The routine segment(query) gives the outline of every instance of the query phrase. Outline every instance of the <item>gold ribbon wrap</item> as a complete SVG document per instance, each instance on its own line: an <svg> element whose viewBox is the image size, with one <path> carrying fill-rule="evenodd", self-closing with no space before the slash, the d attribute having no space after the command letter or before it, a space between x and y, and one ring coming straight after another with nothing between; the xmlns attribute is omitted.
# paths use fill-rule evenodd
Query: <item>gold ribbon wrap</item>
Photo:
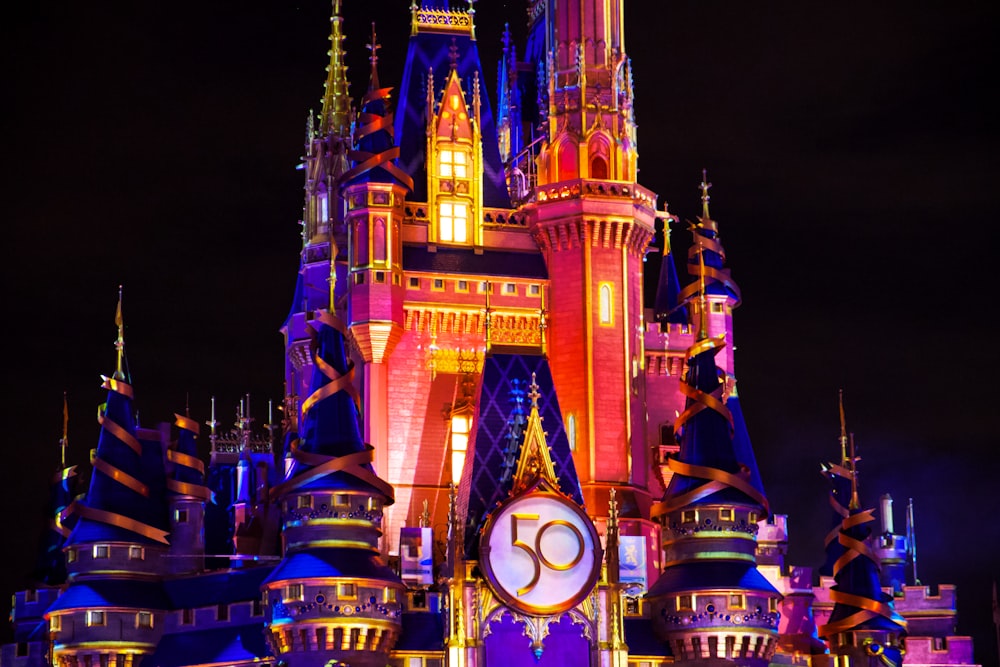
<svg viewBox="0 0 1000 667"><path fill-rule="evenodd" d="M384 151L376 153L358 150L349 151L348 157L357 163L342 175L340 182L344 183L373 169L379 165L388 172L402 184L412 191L414 184L412 178L391 161L399 157L400 149L397 145ZM387 112L384 116L363 112L358 119L359 126L356 130L354 140L356 144L363 138L381 130L386 131L392 138L394 131L392 114ZM362 99L362 108L370 101L377 99L387 98L392 89L392 87L368 91Z"/></svg>
<svg viewBox="0 0 1000 667"><path fill-rule="evenodd" d="M873 618L881 616L906 629L906 620L897 614L889 603L833 589L830 593L830 600L836 604L843 604L857 608L860 610L842 619L818 627L818 636L828 638L838 633L848 631ZM851 537L841 531L839 538L840 544L849 550L835 562L833 569L834 577L853 560L859 557L867 558L879 567L879 561L876 555L864 542ZM850 528L874 521L873 510L869 509L844 518L839 528L844 532Z"/></svg>
<svg viewBox="0 0 1000 667"><path fill-rule="evenodd" d="M50 521L50 528L61 535L64 538L68 538L71 530L62 523L64 518L71 516L76 500L70 502L67 506L56 511ZM77 472L77 466L73 465L58 471L54 476L52 482L54 484L60 484L76 476Z"/></svg>
<svg viewBox="0 0 1000 667"><path fill-rule="evenodd" d="M374 461L373 448L369 445L362 451L338 457L304 451L299 448L299 439L295 439L289 446L293 459L312 468L273 488L270 493L273 499L304 486L315 480L336 472L345 472L379 490L387 499L389 504L394 502L394 492L392 487L364 466ZM348 372L341 375L332 366L321 359L317 351L313 353L314 367L331 381L315 391L303 402L302 409L303 419L317 403L341 391L346 392L358 407L360 398L352 383L354 372L354 365L348 359ZM333 328L346 337L346 328L341 319L326 311L320 311L317 316L318 321Z"/></svg>
<svg viewBox="0 0 1000 667"><path fill-rule="evenodd" d="M707 483L679 496L651 505L651 518L656 518L674 511L726 488L734 488L742 492L763 507L766 514L770 514L768 500L749 483L750 469L742 464L740 473L735 474L711 467L689 464L673 458L667 458L667 465L674 473L708 480Z"/></svg>
<svg viewBox="0 0 1000 667"><path fill-rule="evenodd" d="M181 495L190 496L205 501L213 501L213 493L207 486L168 478L167 483L168 490ZM195 470L201 475L205 475L205 464L198 458L174 449L168 449L166 454L168 462ZM192 419L175 413L175 425L197 435L201 432L198 423Z"/></svg>
<svg viewBox="0 0 1000 667"><path fill-rule="evenodd" d="M87 506L81 503L73 502L60 513L58 523L64 522L73 513L79 517L125 529L163 544L169 544L166 538L167 532L121 514ZM95 469L116 482L148 498L149 492L148 487L139 480L96 456L92 456L92 463ZM104 414L99 413L98 420L100 427L121 441L138 456L142 455L141 443L134 436ZM130 399L134 399L133 387L122 380L102 376L102 388L119 394Z"/></svg>
<svg viewBox="0 0 1000 667"><path fill-rule="evenodd" d="M725 268L719 269L706 264L702 269L698 260L699 253L709 250L718 254L725 262L725 252L720 242L714 238L696 234L697 242L690 247L688 251L689 260L687 270L690 276L700 277L702 270L704 271L706 285L710 283L720 283L731 290L735 296L736 300L734 307L739 305L742 300L740 288L733 280L729 269ZM679 302L687 300L700 291L700 281L696 281L684 287L679 293ZM698 226L703 227L704 223Z"/></svg>

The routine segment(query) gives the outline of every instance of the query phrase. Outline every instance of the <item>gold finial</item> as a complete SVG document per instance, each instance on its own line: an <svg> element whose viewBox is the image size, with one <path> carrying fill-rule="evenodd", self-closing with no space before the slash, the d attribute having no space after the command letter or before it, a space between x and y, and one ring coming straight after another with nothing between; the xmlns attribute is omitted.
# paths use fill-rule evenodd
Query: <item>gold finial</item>
<svg viewBox="0 0 1000 667"><path fill-rule="evenodd" d="M846 428L846 422L843 398L843 390L839 389L839 406L840 428L840 440L842 459L842 465L847 466L847 444L848 440Z"/></svg>
<svg viewBox="0 0 1000 667"><path fill-rule="evenodd" d="M211 436L215 437L216 433L216 428L219 423L216 419L216 397L212 395L211 400L211 405L210 420L205 424L210 426L211 432Z"/></svg>
<svg viewBox="0 0 1000 667"><path fill-rule="evenodd" d="M707 300L705 274L706 275L704 259L704 249L699 240L699 284L700 288L699 305L699 319L700 317L699 330L697 336L697 340L703 340L708 338L707 313L708 304Z"/></svg>
<svg viewBox="0 0 1000 667"><path fill-rule="evenodd" d="M711 183L707 181L707 170L703 168L702 173L702 180L699 186L702 193L701 197L703 208L703 219L706 220L710 219L709 206L710 197L708 192L712 185Z"/></svg>
<svg viewBox="0 0 1000 667"><path fill-rule="evenodd" d="M62 437L60 441L61 455L61 467L66 468L66 452L68 445L68 423L69 419L67 394L64 390L63 395L63 430Z"/></svg>
<svg viewBox="0 0 1000 667"><path fill-rule="evenodd" d="M381 47L377 40L374 20L371 25L371 37L370 42L365 46L370 52L369 60L371 67L371 89L376 90L380 87L378 78L377 69L378 57L377 52Z"/></svg>
<svg viewBox="0 0 1000 667"><path fill-rule="evenodd" d="M427 499L424 499L422 503L422 512L420 518L420 527L430 527L430 517L429 503Z"/></svg>
<svg viewBox="0 0 1000 667"><path fill-rule="evenodd" d="M528 396L531 400L531 405L532 409L537 410L538 408L538 398L540 397L539 388L536 381L536 373L532 371L531 382L529 386L529 391Z"/></svg>
<svg viewBox="0 0 1000 667"><path fill-rule="evenodd" d="M118 300L115 313L115 324L118 330L118 335L115 344L117 355L115 378L121 380L125 380L124 367L124 329L122 311L122 295L123 289L120 283L118 293Z"/></svg>
<svg viewBox="0 0 1000 667"><path fill-rule="evenodd" d="M491 353L491 322L492 310L490 304L490 295L492 286L490 281L485 281L485 307L484 314L485 344L487 354Z"/></svg>
<svg viewBox="0 0 1000 667"><path fill-rule="evenodd" d="M857 469L857 459L854 439L854 435L852 432L849 437L850 453L851 491L851 497L849 509L854 510L860 509L860 504L858 496Z"/></svg>

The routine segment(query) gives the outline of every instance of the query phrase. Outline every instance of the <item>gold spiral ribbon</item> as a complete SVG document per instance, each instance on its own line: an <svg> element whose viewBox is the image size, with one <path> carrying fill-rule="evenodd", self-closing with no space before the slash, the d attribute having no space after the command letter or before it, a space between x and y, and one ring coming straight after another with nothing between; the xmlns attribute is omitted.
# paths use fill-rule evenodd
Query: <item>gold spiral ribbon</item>
<svg viewBox="0 0 1000 667"><path fill-rule="evenodd" d="M905 619L898 615L889 603L854 594L832 589L830 593L830 600L836 604L842 604L858 608L858 611L842 619L821 626L817 629L819 636L828 638L835 634L853 629L860 624L877 617L881 616L899 625L905 630L907 625ZM859 557L869 558L878 568L879 560L872 550L862 541L851 537L842 532L839 537L841 545L849 549L834 563L833 572L835 577L852 561ZM874 521L873 510L869 509L844 518L840 527L841 531L845 531L853 527Z"/></svg>
<svg viewBox="0 0 1000 667"><path fill-rule="evenodd" d="M720 383L718 387L709 393L702 391L682 380L679 384L681 392L687 397L691 399L691 404L686 406L684 411L676 418L674 425L674 431L675 437L680 434L685 423L705 409L713 410L725 418L729 424L731 433L734 427L733 418L723 399L725 383ZM705 352L715 349L722 349L725 345L725 334L712 338L706 338L695 342L687 351L687 357L688 361Z"/></svg>
<svg viewBox="0 0 1000 667"><path fill-rule="evenodd" d="M181 495L190 496L205 501L214 501L213 493L207 486L168 478L167 483L168 490ZM205 464L198 458L174 449L167 449L167 460L175 464L195 470L204 477L205 471ZM201 431L197 422L192 419L175 413L175 425L182 429L188 430L196 435Z"/></svg>
<svg viewBox="0 0 1000 667"><path fill-rule="evenodd" d="M667 467L676 474L708 480L707 483L679 496L656 503L651 508L651 518L655 518L672 512L726 488L734 488L742 492L763 507L766 515L770 514L768 501L765 496L750 484L750 469L742 463L740 472L735 474L715 468L686 463L671 457L667 459Z"/></svg>
<svg viewBox="0 0 1000 667"><path fill-rule="evenodd" d="M117 513L87 506L81 503L73 502L60 513L58 522L60 525L73 514L86 519L122 528L164 544L170 543L166 540L167 532L131 518ZM149 491L147 486L139 480L96 456L91 456L94 469L141 495L148 497ZM141 445L134 435L102 413L98 413L98 421L101 428L125 444L138 456L142 455ZM102 376L102 388L119 394L131 400L134 396L133 388L127 383L119 379Z"/></svg>
<svg viewBox="0 0 1000 667"><path fill-rule="evenodd" d="M393 488L364 466L374 461L373 448L369 445L362 451L338 457L302 451L299 446L299 439L295 439L290 446L290 452L295 460L312 467L294 478L274 487L270 492L273 499L302 487L315 480L335 472L345 472L378 489L390 502L394 501ZM348 371L341 375L329 364L322 360L317 351L313 356L316 369L327 377L330 382L316 390L303 402L302 411L303 417L320 401L331 396L340 391L346 391L358 407L361 398L352 383L354 372L354 364L348 359ZM328 311L319 311L316 320L333 328L346 337L346 328L342 320Z"/></svg>
<svg viewBox="0 0 1000 667"><path fill-rule="evenodd" d="M738 285L733 281L729 268L719 269L706 264L703 269L699 265L697 258L698 254L707 250L714 252L725 261L725 252L723 247L717 239L697 234L697 242L688 249L688 256L689 260L687 270L688 274L694 276L701 276L700 271L704 270L706 284L712 282L720 283L731 290L736 298L736 306L743 300ZM679 292L678 299L682 302L697 294L700 288L700 282L696 281L687 285Z"/></svg>
<svg viewBox="0 0 1000 667"><path fill-rule="evenodd" d="M346 182L379 166L384 169L409 189L413 189L413 181L410 176L391 161L399 157L400 149L397 145L378 153L358 150L349 150L348 157L357 163L342 175L341 182ZM385 131L392 137L394 131L392 113L381 115L364 112L359 115L359 125L355 134L355 142L359 142L363 138L381 130ZM372 100L386 98L392 90L392 87L368 91L362 100L362 107Z"/></svg>
<svg viewBox="0 0 1000 667"><path fill-rule="evenodd" d="M55 512L50 522L50 528L61 535L63 538L67 538L72 531L62 523L64 518L68 518L72 513L76 502L74 499L66 506ZM76 476L78 466L74 465L57 471L52 480L52 484L61 484Z"/></svg>

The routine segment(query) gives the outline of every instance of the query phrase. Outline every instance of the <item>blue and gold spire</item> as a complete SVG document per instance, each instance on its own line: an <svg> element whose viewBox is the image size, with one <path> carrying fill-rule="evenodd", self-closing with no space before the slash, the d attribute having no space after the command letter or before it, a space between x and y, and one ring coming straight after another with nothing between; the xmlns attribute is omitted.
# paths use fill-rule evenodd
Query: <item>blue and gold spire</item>
<svg viewBox="0 0 1000 667"><path fill-rule="evenodd" d="M849 506L851 501L853 476L851 472L851 463L848 459L848 439L842 389L839 393L840 432L839 440L841 451L840 463L821 463L822 473L831 486L829 500L832 511L830 529L824 540L825 560L819 571L821 576L833 576L835 564L845 552L845 548L838 539L842 523L849 515Z"/></svg>
<svg viewBox="0 0 1000 667"><path fill-rule="evenodd" d="M709 208L711 183L707 181L707 170L702 169L702 182L698 186L701 191L702 214L692 226L694 241L688 251L687 271L690 276L699 277L699 264L704 262L704 277L707 287L707 294L726 295L733 303L733 307L738 306L742 298L738 285L733 281L729 269L725 267L726 253L719 239L718 223L711 218ZM695 280L680 291L679 298L684 302L699 293L699 284Z"/></svg>
<svg viewBox="0 0 1000 667"><path fill-rule="evenodd" d="M662 325L669 324L685 324L689 323L687 308L681 300L679 280L671 249L670 236L670 222L677 219L664 211L663 218L663 245L662 256L654 304L654 320Z"/></svg>
<svg viewBox="0 0 1000 667"><path fill-rule="evenodd" d="M100 407L98 418L101 428L96 454L93 459L94 472L85 500L77 504L75 512L80 520L68 538L68 545L106 541L167 544L167 515L162 490L165 485L163 462L159 442L142 442L138 439L133 407L134 392L127 380L124 349L124 327L120 292L115 318L118 330L116 371L113 377L102 376L102 388L108 390L107 402Z"/></svg>
<svg viewBox="0 0 1000 667"><path fill-rule="evenodd" d="M380 86L378 74L378 49L382 47L378 42L374 22L369 45L371 69L369 87L362 100L362 108L354 135L355 148L347 154L353 166L341 177L341 183L346 184L361 182L399 183L412 190L414 181L409 175L397 166L396 161L400 154L400 148L394 144L393 113L387 108L392 87L384 88Z"/></svg>
<svg viewBox="0 0 1000 667"><path fill-rule="evenodd" d="M59 585L66 581L66 564L63 549L73 525L73 504L76 499L79 482L76 465L66 467L66 455L69 443L68 434L68 425L69 417L67 397L64 391L63 398L63 432L59 443L62 463L53 476L50 487L48 514L50 518L49 525L42 538L38 562L34 576L35 581L49 585Z"/></svg>
<svg viewBox="0 0 1000 667"><path fill-rule="evenodd" d="M907 622L895 611L891 596L882 590L879 575L880 564L868 541L871 531L870 524L874 522L874 510L861 510L857 489L857 460L852 437L850 437L850 457L851 497L847 516L841 521L838 539L844 551L832 567L836 584L830 589L830 598L835 605L827 623L818 628L818 634L830 644L831 653L846 658L842 663L851 667L902 666L902 639L906 633Z"/></svg>

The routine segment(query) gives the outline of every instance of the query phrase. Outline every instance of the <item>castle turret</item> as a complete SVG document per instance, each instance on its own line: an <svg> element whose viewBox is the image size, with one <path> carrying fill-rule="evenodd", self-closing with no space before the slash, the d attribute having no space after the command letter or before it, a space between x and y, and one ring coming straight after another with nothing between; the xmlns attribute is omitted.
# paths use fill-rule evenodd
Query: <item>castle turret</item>
<svg viewBox="0 0 1000 667"><path fill-rule="evenodd" d="M205 504L211 500L211 492L205 485L205 464L197 455L196 438L200 430L198 423L189 417L175 414L175 424L179 430L177 439L167 451L167 459L173 469L166 483L169 491L169 512L171 532L171 557L169 563L171 573L179 574L198 572L204 568L205 543Z"/></svg>
<svg viewBox="0 0 1000 667"><path fill-rule="evenodd" d="M656 196L636 183L637 155L632 107L632 85L624 44L622 2L552 0L544 8L544 28L533 22L529 51L538 48L540 34L547 36L547 111L541 147L535 161L537 174L533 196L523 209L551 279L547 337L560 343L548 353L564 416L579 425L574 457L588 507L607 507L610 488L618 489L623 530L626 534L649 506L650 458L645 436L642 263L654 232ZM651 523L641 529L652 540Z"/></svg>
<svg viewBox="0 0 1000 667"><path fill-rule="evenodd" d="M132 403L134 392L125 372L123 326L120 296L116 314L118 362L114 377L104 377L102 387L108 390L107 401L98 413L101 430L96 452L92 460L94 471L86 498L74 506L78 520L66 543L69 586L46 612L53 638L53 662L61 666L118 664L130 667L152 651L162 631L163 616L168 605L159 583L159 577L167 568L165 556L168 550L164 445L160 432L136 428Z"/></svg>
<svg viewBox="0 0 1000 667"><path fill-rule="evenodd" d="M758 522L770 513L737 400L714 359L725 344L722 336L710 338L707 333L706 271L701 271L698 338L688 351L688 373L680 388L687 398L685 409L674 425L681 446L678 456L667 461L673 474L662 502L651 510L663 523L664 572L647 594L652 604L653 623L658 636L669 645L677 664L698 665L725 659L732 664L761 667L767 665L777 646L778 605L781 596L757 570L755 553Z"/></svg>
<svg viewBox="0 0 1000 667"><path fill-rule="evenodd" d="M351 335L364 361L364 378L365 404L369 406L365 421L365 438L382 457L388 456L388 360L403 333L403 278L402 235L403 205L406 194L413 186L413 180L396 165L400 148L394 144L393 116L388 107L391 88L381 88L377 67L379 46L373 24L369 46L371 69L368 89L362 100L362 108L354 136L355 147L349 153L352 166L340 179L341 192L346 205L344 221L347 232L348 269L344 289L349 295L349 324ZM380 471L386 471L388 461L384 458L376 463Z"/></svg>
<svg viewBox="0 0 1000 667"><path fill-rule="evenodd" d="M263 585L269 612L269 635L274 653L292 667L314 667L343 663L356 667L383 667L400 633L400 618L404 587L398 576L383 562L378 551L383 505L393 502L393 489L372 472L373 451L362 442L358 424L357 395L351 383L354 373L345 355L345 327L340 319L323 310L310 325L315 333L314 374L311 391L302 406L302 440L290 445L294 462L285 481L273 490L272 496L282 507L285 556Z"/></svg>
<svg viewBox="0 0 1000 667"><path fill-rule="evenodd" d="M841 522L838 540L845 551L834 565L833 572L836 583L828 594L834 606L827 623L818 628L819 635L829 643L831 654L837 656L837 665L872 667L887 665L897 667L902 664L902 640L906 633L906 622L895 610L891 596L882 591L880 580L878 559L869 545L868 538L872 531L869 525L875 521L874 510L861 510L857 492L856 458L852 438L850 458L851 494L847 516Z"/></svg>

